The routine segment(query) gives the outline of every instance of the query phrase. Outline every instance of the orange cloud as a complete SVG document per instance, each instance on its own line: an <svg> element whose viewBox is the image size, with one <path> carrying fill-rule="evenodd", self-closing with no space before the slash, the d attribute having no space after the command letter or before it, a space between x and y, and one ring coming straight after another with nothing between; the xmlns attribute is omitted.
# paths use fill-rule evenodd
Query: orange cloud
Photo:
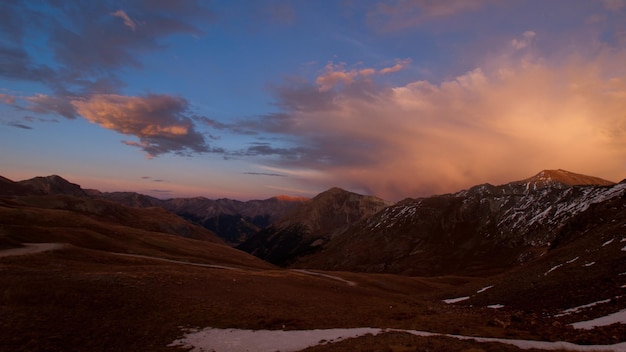
<svg viewBox="0 0 626 352"><path fill-rule="evenodd" d="M329 63L325 66L323 74L317 77L315 82L318 86L319 92L326 92L341 84L345 86L351 85L358 79L367 79L377 74L382 75L398 72L406 68L411 63L411 59L406 59L402 60L397 60L395 65L390 67L386 67L379 70L373 68L353 69L347 70L344 63L337 64Z"/></svg>
<svg viewBox="0 0 626 352"><path fill-rule="evenodd" d="M396 60L396 64L394 66L381 69L379 73L384 75L385 74L398 72L404 69L407 65L411 63L411 59L406 59L404 60Z"/></svg>
<svg viewBox="0 0 626 352"><path fill-rule="evenodd" d="M327 91L331 89L340 83L347 84L351 84L355 78L359 74L354 70L346 71L343 64L334 65L333 63L328 63L325 68L325 72L321 75L317 77L316 82L318 85L320 91Z"/></svg>
<svg viewBox="0 0 626 352"><path fill-rule="evenodd" d="M188 109L186 99L164 95L149 95L142 97L111 94L97 94L85 99L77 99L70 101L76 113L91 122L126 135L132 135L139 138L139 142L125 140L125 144L142 148L150 157L169 152L183 154L187 151L200 152L205 152L209 150L205 143L204 137L194 129L193 121L184 115Z"/></svg>
<svg viewBox="0 0 626 352"><path fill-rule="evenodd" d="M484 182L498 184L527 177L542 169L562 168L619 181L626 176L626 79L622 68L626 58L626 51L606 50L584 60L576 56L551 62L543 58L511 53L489 61L477 68L442 82L416 81L399 87L368 89L366 96L346 87L332 96L333 105L323 110L291 110L281 132L298 137L307 148L299 151L299 159L282 158L276 162L282 167L294 167L319 171L325 177L303 178L324 188L343 180L339 186L364 191L394 200L409 196L451 192ZM285 94L283 98L299 99L303 97ZM297 102L284 102L283 106L298 106Z"/></svg>

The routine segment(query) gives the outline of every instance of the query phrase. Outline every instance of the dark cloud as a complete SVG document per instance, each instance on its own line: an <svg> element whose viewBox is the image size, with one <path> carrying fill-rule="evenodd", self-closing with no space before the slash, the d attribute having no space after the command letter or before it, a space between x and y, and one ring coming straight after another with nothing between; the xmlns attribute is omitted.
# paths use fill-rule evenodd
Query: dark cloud
<svg viewBox="0 0 626 352"><path fill-rule="evenodd" d="M70 96L83 96L118 92L126 85L116 72L120 69L131 67L141 67L141 54L161 49L166 45L164 39L175 34L199 35L203 25L214 20L214 16L202 1L90 1L86 2L56 1L36 3L24 1L3 1L0 5L0 78L5 79L40 82L50 88L58 100ZM59 111L36 104L32 111L47 113ZM75 116L64 108L60 115L67 117ZM39 57L46 58L44 62L36 61ZM34 48L38 50L35 57Z"/></svg>
<svg viewBox="0 0 626 352"><path fill-rule="evenodd" d="M321 90L315 85L300 79L292 78L280 86L272 86L270 87L277 99L276 105L283 109L290 111L318 111L331 110L335 107L334 103L335 93L328 90Z"/></svg>
<svg viewBox="0 0 626 352"><path fill-rule="evenodd" d="M24 129L28 130L33 129L33 128L27 125L17 122L10 122L6 124L8 125L17 128Z"/></svg>
<svg viewBox="0 0 626 352"><path fill-rule="evenodd" d="M0 43L0 77L11 80L19 80L34 81L52 85L55 81L57 76L56 72L49 67L43 64L35 64L31 59L29 55L24 49Z"/></svg>
<svg viewBox="0 0 626 352"><path fill-rule="evenodd" d="M73 119L77 117L76 111L70 100L72 98L61 96L55 96L41 94L25 98L31 104L26 107L27 110L38 113L54 113L65 117L69 119Z"/></svg>
<svg viewBox="0 0 626 352"><path fill-rule="evenodd" d="M244 172L243 174L259 176L263 176L280 177L287 177L286 175L274 173L253 172L252 172Z"/></svg>
<svg viewBox="0 0 626 352"><path fill-rule="evenodd" d="M152 189L149 191L154 193L161 194L170 194L174 192L171 190L154 189L153 189Z"/></svg>
<svg viewBox="0 0 626 352"><path fill-rule="evenodd" d="M59 2L55 7L60 17L51 25L50 40L51 47L58 62L75 70L93 74L103 69L113 69L130 66L140 67L141 63L137 60L137 54L158 49L164 46L162 39L173 34L201 34L202 30L196 25L211 21L214 15L198 1L154 1L106 2ZM128 28L131 22L133 28Z"/></svg>
<svg viewBox="0 0 626 352"><path fill-rule="evenodd" d="M52 93L23 98L26 105L14 104L14 108L42 114L58 115L71 119L81 116L94 123L123 134L136 136L139 140L122 142L141 148L151 157L167 153L183 155L211 152L222 153L222 149L208 146L203 135L197 129L185 99L164 95L149 95L141 97L124 96L117 94L125 85L118 72L122 69L142 67L141 54L161 49L167 45L165 39L176 34L201 35L206 24L214 21L215 17L203 1L136 0L132 1L53 1L37 3L22 1L1 1L0 6L0 80L6 79L39 82L48 87ZM236 126L229 126L207 119L204 123L215 129L226 129L242 133ZM13 127L25 128L24 123Z"/></svg>
<svg viewBox="0 0 626 352"><path fill-rule="evenodd" d="M146 180L152 180L150 181L160 183L163 182L168 182L168 181L161 179L153 179L152 177L148 176L143 176L139 178Z"/></svg>
<svg viewBox="0 0 626 352"><path fill-rule="evenodd" d="M258 132L251 130L245 128L245 124L228 124L217 121L204 116L195 116L194 119L204 124L205 125L217 130L224 130L232 132L237 134L248 135L256 135ZM219 139L219 137L211 136L212 139Z"/></svg>
<svg viewBox="0 0 626 352"><path fill-rule="evenodd" d="M289 147L285 148L281 147L274 147L267 143L254 143L254 145L247 148L243 154L246 156L277 156L283 159L288 159L293 161L301 159L305 155L309 153L308 149L300 146L296 147Z"/></svg>

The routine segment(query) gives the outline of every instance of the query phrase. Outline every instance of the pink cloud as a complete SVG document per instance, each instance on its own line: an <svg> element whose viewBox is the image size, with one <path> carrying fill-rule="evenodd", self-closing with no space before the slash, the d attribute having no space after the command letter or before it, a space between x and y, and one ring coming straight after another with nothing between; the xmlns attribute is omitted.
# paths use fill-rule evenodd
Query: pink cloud
<svg viewBox="0 0 626 352"><path fill-rule="evenodd" d="M121 10L118 10L110 14L113 16L118 17L122 19L124 24L128 27L133 31L135 31L137 24L137 22L130 18L125 11Z"/></svg>
<svg viewBox="0 0 626 352"><path fill-rule="evenodd" d="M357 75L358 75L358 71L352 70L346 71L344 65L345 64L338 64L328 63L325 68L325 72L321 75L317 77L316 82L318 84L320 92L327 91L331 89L340 83L348 85L352 83Z"/></svg>
<svg viewBox="0 0 626 352"><path fill-rule="evenodd" d="M530 45L533 39L536 35L537 34L533 31L528 31L524 32L521 38L517 39L518 38L511 40L511 44L514 49L521 49L525 48Z"/></svg>
<svg viewBox="0 0 626 352"><path fill-rule="evenodd" d="M7 104L11 105L15 103L16 99L15 96L0 93L0 101L2 101Z"/></svg>

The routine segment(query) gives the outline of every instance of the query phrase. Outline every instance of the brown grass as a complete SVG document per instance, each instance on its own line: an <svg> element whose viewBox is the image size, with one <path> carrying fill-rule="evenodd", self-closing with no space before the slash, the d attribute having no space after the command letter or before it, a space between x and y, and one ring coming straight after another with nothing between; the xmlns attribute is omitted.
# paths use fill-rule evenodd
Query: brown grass
<svg viewBox="0 0 626 352"><path fill-rule="evenodd" d="M29 255L0 258L0 351L166 351L169 343L180 337L184 327L202 327L260 329L303 329L349 327L372 327L410 329L474 336L529 339L579 341L598 344L614 343L626 339L620 326L580 332L558 322L538 306L526 305L522 310L513 306L498 310L472 306L442 304L441 298L475 291L486 284L497 284L485 297L515 299L509 291L524 285L515 283L515 277L495 283L495 278L474 278L458 276L424 278L382 274L326 272L357 283L355 287L337 280L280 269L225 245L175 236L163 232L141 228L143 221L158 225L154 219L128 219L119 223L94 215L94 211L82 212L5 203L0 208L0 245L14 246L21 242L60 242L72 244L64 249ZM407 351L420 350L513 351L517 349L499 344L482 344L445 338L421 338L406 334L388 333L376 337L368 336L314 348L310 351ZM233 266L241 270L207 268L140 258L123 257L109 252L132 253L191 262ZM541 266L532 270L542 272L546 270Z"/></svg>

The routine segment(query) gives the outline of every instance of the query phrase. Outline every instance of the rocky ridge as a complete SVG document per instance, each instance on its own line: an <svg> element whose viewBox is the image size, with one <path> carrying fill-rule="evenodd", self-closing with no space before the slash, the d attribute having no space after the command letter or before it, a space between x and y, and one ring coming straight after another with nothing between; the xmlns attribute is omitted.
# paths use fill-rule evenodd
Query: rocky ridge
<svg viewBox="0 0 626 352"><path fill-rule="evenodd" d="M611 182L558 170L543 171L532 178L499 186L484 184L452 194L414 199L408 199L391 206L346 230L317 253L297 259L295 266L331 270L341 270L375 272L387 272L417 275L438 275L456 272L477 273L506 269L542 255L553 246L563 228L577 215L586 211L592 205L618 197L625 197L626 183L615 184Z"/></svg>

